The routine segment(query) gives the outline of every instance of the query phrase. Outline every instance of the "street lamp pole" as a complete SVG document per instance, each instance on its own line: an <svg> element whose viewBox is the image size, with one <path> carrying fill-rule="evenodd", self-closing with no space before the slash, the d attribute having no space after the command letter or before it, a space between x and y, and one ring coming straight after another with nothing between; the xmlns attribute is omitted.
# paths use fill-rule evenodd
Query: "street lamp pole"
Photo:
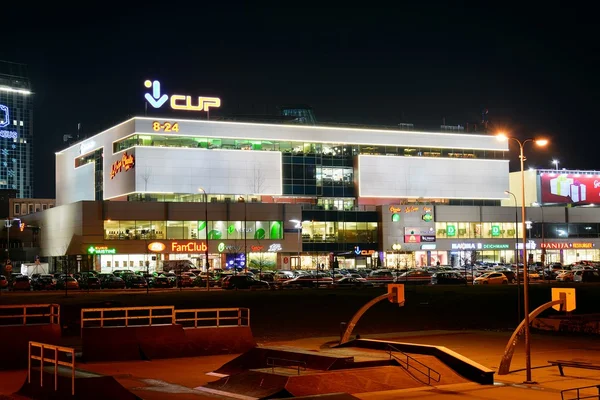
<svg viewBox="0 0 600 400"><path fill-rule="evenodd" d="M555 160L552 161L552 164L554 164L557 172L558 170L559 161L555 159Z"/></svg>
<svg viewBox="0 0 600 400"><path fill-rule="evenodd" d="M300 237L302 228L302 224L300 220L299 220L294 219L289 221L292 222L296 224L295 227L297 229L298 235L298 245L297 264L296 269L300 269L297 267L301 267L300 254L301 250L301 246Z"/></svg>
<svg viewBox="0 0 600 400"><path fill-rule="evenodd" d="M207 291L210 291L210 287L209 264L209 255L208 220L208 207L207 194L203 188L198 188L204 195L205 217L205 230L206 234L205 236L206 244L205 248L206 248L205 252L206 266L206 287Z"/></svg>
<svg viewBox="0 0 600 400"><path fill-rule="evenodd" d="M515 194L509 191L505 191L505 194L509 194L514 198L515 208L515 255L516 269L517 291L517 300L518 313L517 311L518 320L517 324L521 323L521 297L520 290L519 263L519 256L518 241L519 243L518 234L518 208L517 200Z"/></svg>
<svg viewBox="0 0 600 400"><path fill-rule="evenodd" d="M528 142L533 142L540 146L544 146L549 142L546 140L529 138L523 141L513 137L508 137L502 134L497 136L501 140L506 140L511 139L518 143L520 152L521 192L521 208L522 230L523 252L524 301L525 343L526 383L533 383L531 371L531 355L529 305L529 288L527 250L526 243L527 239L526 224L525 193L524 164L525 159L524 154L524 145Z"/></svg>

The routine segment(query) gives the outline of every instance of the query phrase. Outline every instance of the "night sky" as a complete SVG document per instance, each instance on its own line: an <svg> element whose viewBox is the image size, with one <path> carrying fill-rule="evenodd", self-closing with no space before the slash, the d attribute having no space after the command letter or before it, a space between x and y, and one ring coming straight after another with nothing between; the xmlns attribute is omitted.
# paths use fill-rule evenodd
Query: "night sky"
<svg viewBox="0 0 600 400"><path fill-rule="evenodd" d="M298 7L280 8L243 5L230 2L194 2L194 8L177 7L168 2L130 6L105 3L95 8L84 4L79 8L50 7L13 9L3 4L4 15L0 27L5 43L0 50L0 59L28 64L34 94L35 174L35 196L54 197L54 152L63 148L62 135L76 133L79 122L85 135L91 135L135 115L144 115L144 79L160 79L164 92L221 97L222 107L210 115L276 113L276 105L308 104L314 107L318 121L391 126L406 121L421 129L439 129L443 118L450 125L477 122L484 107L495 126L521 138L544 134L553 144L546 150L528 148L528 166L552 169L551 159L559 159L561 168L600 169L597 159L600 90L598 35L592 10L548 3L536 7L492 2L476 7L440 5L432 2L394 8L308 8L307 2L287 2ZM171 115L190 118L189 111ZM516 149L512 149L511 159L516 159Z"/></svg>

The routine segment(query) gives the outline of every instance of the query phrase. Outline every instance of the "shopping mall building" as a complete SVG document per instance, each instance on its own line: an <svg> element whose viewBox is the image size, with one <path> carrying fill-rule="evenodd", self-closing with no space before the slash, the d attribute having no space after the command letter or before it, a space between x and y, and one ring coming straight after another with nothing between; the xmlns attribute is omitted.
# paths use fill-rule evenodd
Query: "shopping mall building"
<svg viewBox="0 0 600 400"><path fill-rule="evenodd" d="M506 190L520 193L520 187L511 188L507 144L490 135L462 133L406 131L136 117L56 153L56 207L23 218L27 224L39 228L40 252L58 270L68 262L71 268L110 271L122 268L159 270L183 263L204 267L207 254L210 268L259 267L285 269L325 267L414 267L439 263L459 265L468 260L515 262L521 237L520 214ZM527 186L535 186L537 199L528 204L528 246L535 261L545 255L547 260L569 262L581 259L598 259L600 213L592 207L539 206L543 180L540 174L529 174ZM557 190L566 194L567 184L562 177Z"/></svg>

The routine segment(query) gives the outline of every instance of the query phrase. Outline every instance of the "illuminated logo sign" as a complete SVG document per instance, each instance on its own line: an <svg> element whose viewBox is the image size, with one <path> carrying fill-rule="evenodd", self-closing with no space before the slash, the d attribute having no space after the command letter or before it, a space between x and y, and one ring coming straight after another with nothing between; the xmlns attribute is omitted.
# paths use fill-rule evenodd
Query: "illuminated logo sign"
<svg viewBox="0 0 600 400"><path fill-rule="evenodd" d="M226 247L224 243L222 241L220 244L219 242L217 249L219 252L223 252L224 251Z"/></svg>
<svg viewBox="0 0 600 400"><path fill-rule="evenodd" d="M509 249L511 245L502 243L501 244L495 243L491 244L473 243L453 243L451 246L452 250L496 250Z"/></svg>
<svg viewBox="0 0 600 400"><path fill-rule="evenodd" d="M501 232L500 230L500 226L496 225L492 225L491 230L491 236L496 237L496 236L500 236Z"/></svg>
<svg viewBox="0 0 600 400"><path fill-rule="evenodd" d="M11 139L15 139L18 137L18 133L16 131L4 129L10 124L10 114L9 109L7 106L0 104L0 138Z"/></svg>
<svg viewBox="0 0 600 400"><path fill-rule="evenodd" d="M404 238L404 242L407 243L420 243L421 239L421 236L419 235L405 235Z"/></svg>
<svg viewBox="0 0 600 400"><path fill-rule="evenodd" d="M425 244L421 245L421 250L435 250L436 248L436 244Z"/></svg>
<svg viewBox="0 0 600 400"><path fill-rule="evenodd" d="M154 252L161 252L165 250L166 246L164 243L158 242L153 242L147 245L148 250Z"/></svg>
<svg viewBox="0 0 600 400"><path fill-rule="evenodd" d="M124 152L121 159L113 163L111 169L110 178L113 179L115 175L123 170L127 171L135 166L135 159L133 154L127 154L127 152Z"/></svg>
<svg viewBox="0 0 600 400"><path fill-rule="evenodd" d="M396 251L402 250L400 249L402 248L401 244L393 244L392 247L393 250Z"/></svg>
<svg viewBox="0 0 600 400"><path fill-rule="evenodd" d="M594 243L588 242L579 242L575 243L569 242L545 242L540 244L540 248L545 249L590 249L594 247Z"/></svg>
<svg viewBox="0 0 600 400"><path fill-rule="evenodd" d="M174 94L170 96L170 107L175 110L200 111L209 111L209 108L214 107L220 107L222 101L218 98L210 97L201 97L199 96L195 104L191 96ZM161 89L160 82L156 80L153 81L147 80L143 83L146 88L152 88L152 93L146 93L144 97L151 106L155 108L160 108L169 100L169 96L166 94L161 94Z"/></svg>
<svg viewBox="0 0 600 400"><path fill-rule="evenodd" d="M171 252L181 252L188 253L203 252L207 251L207 245L203 242L197 243L199 242L189 242L182 244L178 242L171 242Z"/></svg>
<svg viewBox="0 0 600 400"><path fill-rule="evenodd" d="M89 254L95 254L99 255L108 254L116 254L116 249L114 248L108 248L108 246L90 246L87 250Z"/></svg>
<svg viewBox="0 0 600 400"><path fill-rule="evenodd" d="M278 243L274 243L270 245L267 251L270 252L277 252L282 250L282 245Z"/></svg>
<svg viewBox="0 0 600 400"><path fill-rule="evenodd" d="M507 244L483 244L483 249L509 249L511 245Z"/></svg>
<svg viewBox="0 0 600 400"><path fill-rule="evenodd" d="M360 248L359 246L355 246L354 251L355 254L358 255L373 255L375 252L375 250L360 250Z"/></svg>
<svg viewBox="0 0 600 400"><path fill-rule="evenodd" d="M425 213L424 215L423 213L422 220L426 222L431 222L433 220L433 216L429 213Z"/></svg>
<svg viewBox="0 0 600 400"><path fill-rule="evenodd" d="M536 248L537 244L533 241L531 240L529 241L528 241L526 245L526 249L531 250L537 249ZM523 248L523 243L519 243L514 246L519 250L522 250Z"/></svg>
<svg viewBox="0 0 600 400"><path fill-rule="evenodd" d="M252 246L250 246L251 251L254 252L262 252L260 251L264 250L264 246L260 246L254 245Z"/></svg>
<svg viewBox="0 0 600 400"><path fill-rule="evenodd" d="M452 225L448 225L446 229L446 232L447 236L456 236L456 226Z"/></svg>

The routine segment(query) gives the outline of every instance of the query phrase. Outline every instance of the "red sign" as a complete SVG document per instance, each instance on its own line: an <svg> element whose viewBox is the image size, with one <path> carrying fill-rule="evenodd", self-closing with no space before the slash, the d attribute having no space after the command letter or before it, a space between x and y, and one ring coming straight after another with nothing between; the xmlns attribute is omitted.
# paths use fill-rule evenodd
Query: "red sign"
<svg viewBox="0 0 600 400"><path fill-rule="evenodd" d="M540 244L540 248L545 249L590 249L594 247L594 243L588 242L545 242Z"/></svg>
<svg viewBox="0 0 600 400"><path fill-rule="evenodd" d="M261 252L264 248L264 246L252 245L250 248L252 252Z"/></svg>
<svg viewBox="0 0 600 400"><path fill-rule="evenodd" d="M112 164L110 178L113 179L117 173L121 172L124 168L125 172L134 167L135 163L134 155L130 154L128 156L127 152L124 152L121 159Z"/></svg>
<svg viewBox="0 0 600 400"><path fill-rule="evenodd" d="M283 257L283 262L284 264L288 264L289 262L289 258L287 257Z"/></svg>
<svg viewBox="0 0 600 400"><path fill-rule="evenodd" d="M421 241L421 236L419 235L405 235L404 238L404 242L407 243L420 243Z"/></svg>
<svg viewBox="0 0 600 400"><path fill-rule="evenodd" d="M583 204L589 204L600 203L600 175L561 173L543 173L540 177L540 190L542 203L551 203L568 204L572 203Z"/></svg>

